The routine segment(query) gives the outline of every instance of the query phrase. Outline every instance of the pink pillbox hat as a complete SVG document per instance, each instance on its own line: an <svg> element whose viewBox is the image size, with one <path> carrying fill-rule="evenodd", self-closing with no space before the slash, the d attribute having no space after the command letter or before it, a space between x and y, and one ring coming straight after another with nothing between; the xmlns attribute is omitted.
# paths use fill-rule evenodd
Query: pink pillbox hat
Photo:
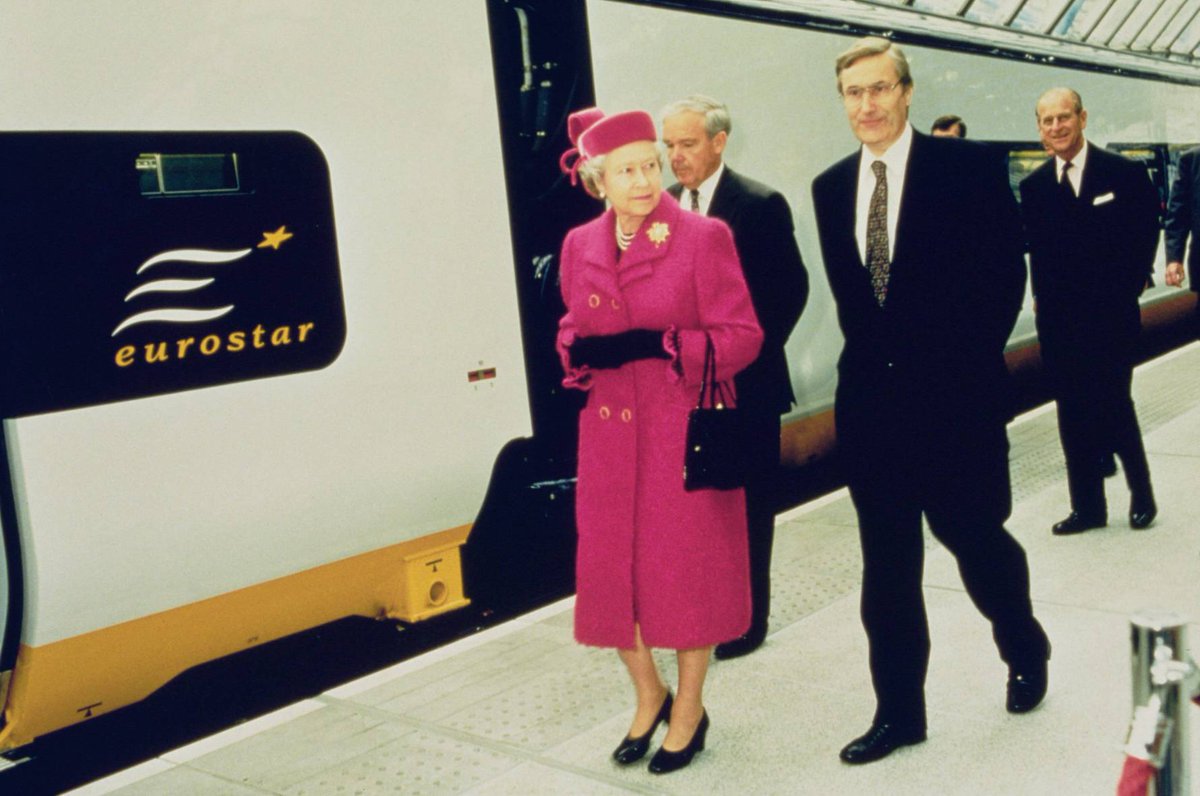
<svg viewBox="0 0 1200 796"><path fill-rule="evenodd" d="M568 134L573 146L560 157L560 169L571 176L572 185L576 184L578 169L581 163L591 158L604 155L619 147L637 141L657 141L657 135L652 117L643 110L628 111L607 116L598 108L590 108L574 112L568 119ZM579 155L573 163L567 164L572 155Z"/></svg>

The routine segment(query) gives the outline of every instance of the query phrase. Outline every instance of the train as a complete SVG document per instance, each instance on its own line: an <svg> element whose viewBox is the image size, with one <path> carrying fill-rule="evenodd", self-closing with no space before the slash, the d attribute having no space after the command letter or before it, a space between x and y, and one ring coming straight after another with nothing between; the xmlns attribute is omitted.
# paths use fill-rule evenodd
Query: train
<svg viewBox="0 0 1200 796"><path fill-rule="evenodd" d="M1015 178L1041 157L1032 108L1042 89L1065 83L1079 90L1090 113L1089 138L1142 157L1165 197L1175 157L1200 131L1200 70L1163 59L1128 57L880 3L863 15L851 3L579 0L358 0L193 0L0 3L0 193L0 446L0 637L0 751L22 748L47 735L137 703L193 668L350 616L415 624L474 605L551 599L572 589L574 427L580 399L563 390L552 338L561 309L556 283L558 247L566 231L601 210L557 171L569 112L584 107L655 109L697 91L725 99L735 120L725 160L788 196L812 287L808 306L787 347L798 404L784 420L783 465L801 481L834 451L831 410L840 337L820 258L808 189L813 176L855 147L834 88L833 59L857 34L885 33L904 43L915 75L914 125L952 111L968 121L972 137L1006 149ZM1162 286L1162 256L1144 300L1146 316L1168 325L1195 297ZM1014 370L1037 360L1030 298L1008 345Z"/></svg>

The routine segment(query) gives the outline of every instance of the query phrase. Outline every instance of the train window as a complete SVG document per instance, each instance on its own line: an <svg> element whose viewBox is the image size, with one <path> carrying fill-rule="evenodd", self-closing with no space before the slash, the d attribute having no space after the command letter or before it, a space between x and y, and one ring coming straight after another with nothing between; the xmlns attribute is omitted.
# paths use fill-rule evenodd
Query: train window
<svg viewBox="0 0 1200 796"><path fill-rule="evenodd" d="M135 166L138 173L141 195L148 196L212 193L236 193L240 188L237 153L221 154L179 154L143 153L137 157Z"/></svg>

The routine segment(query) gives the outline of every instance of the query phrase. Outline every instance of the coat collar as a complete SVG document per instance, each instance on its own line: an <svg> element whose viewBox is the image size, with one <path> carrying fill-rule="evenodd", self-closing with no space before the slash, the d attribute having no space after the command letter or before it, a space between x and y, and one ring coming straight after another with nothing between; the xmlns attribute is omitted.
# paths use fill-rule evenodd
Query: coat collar
<svg viewBox="0 0 1200 796"><path fill-rule="evenodd" d="M617 258L616 253L615 232L616 218L613 209L607 210L597 221L591 233L591 240L586 248L588 260L596 266L614 268L618 283L622 287L632 282L652 275L655 262L669 254L679 227L680 215L684 212L668 191L663 191L657 206L642 223L630 247Z"/></svg>

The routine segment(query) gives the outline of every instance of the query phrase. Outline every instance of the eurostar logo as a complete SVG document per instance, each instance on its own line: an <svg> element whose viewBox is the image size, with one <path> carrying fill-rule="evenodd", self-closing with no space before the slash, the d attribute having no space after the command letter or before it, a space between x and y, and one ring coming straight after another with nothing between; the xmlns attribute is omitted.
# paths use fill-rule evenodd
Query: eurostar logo
<svg viewBox="0 0 1200 796"><path fill-rule="evenodd" d="M203 330L194 336L185 331L176 335L177 340L157 339L137 345L125 343L113 354L113 362L124 370L138 362L151 364L184 359L194 352L207 359L221 352L232 353L248 350L288 347L310 343L315 323L309 322L266 325L260 323L240 329L228 330L218 333ZM176 267L193 268L231 267L258 249L279 250L280 246L294 236L282 225L274 231L263 231L263 239L254 247L228 251L209 249L172 249L155 254L140 264L135 273L140 275L164 263L175 263ZM184 306L176 299L173 306L162 306L137 312L121 321L110 335L114 338L130 327L142 324L201 324L219 319L236 309L234 304L219 306ZM125 301L149 294L170 294L197 293L217 281L215 276L194 278L156 279L136 287L126 296Z"/></svg>
<svg viewBox="0 0 1200 796"><path fill-rule="evenodd" d="M125 329L140 323L153 322L186 323L211 321L221 317L234 309L235 305L230 304L222 307L165 307L139 312L124 319L116 327L110 336L115 337ZM158 253L144 261L135 271L139 275L160 264L168 262L185 263L195 266L229 265L240 260L253 252L253 247L232 251L223 251L208 249L174 249ZM215 277L192 279L164 279L151 281L137 287L126 296L125 303L141 295L153 293L186 293L200 290L214 283ZM263 239L255 248L268 248L277 251L283 243L293 237L293 233L287 231L286 225L282 225L273 232L263 231Z"/></svg>

